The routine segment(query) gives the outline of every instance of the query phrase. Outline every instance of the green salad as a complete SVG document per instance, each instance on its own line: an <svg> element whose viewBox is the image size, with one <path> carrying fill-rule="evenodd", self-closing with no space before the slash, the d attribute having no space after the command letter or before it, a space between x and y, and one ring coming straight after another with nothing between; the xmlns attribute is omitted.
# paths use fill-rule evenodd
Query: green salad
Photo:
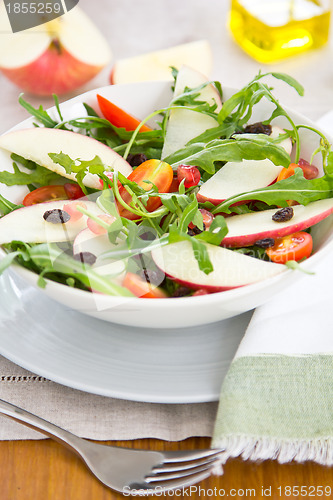
<svg viewBox="0 0 333 500"><path fill-rule="evenodd" d="M96 104L92 107L84 102L84 115L66 121L56 95L54 110L35 109L20 95L19 102L34 118L34 127L12 131L0 137L0 149L10 154L13 168L0 167L0 186L22 186L22 198L16 204L0 194L0 245L4 251L0 265L0 273L14 262L39 275L38 284L44 288L49 280L86 291L118 296L148 298L169 298L207 295L275 278L289 269L302 269L301 262L313 253L311 228L333 212L333 157L330 143L320 130L308 125L296 123L280 104L268 82L278 79L291 87L291 91L303 95L303 87L291 77L281 73L258 74L243 88L226 99L220 82L208 81L193 69L184 67L173 71L172 96L170 103L141 120L132 115L132 110L119 107L106 96L112 95L112 87L104 95L96 93ZM302 135L304 131L313 136L316 145L308 158L303 156ZM256 121L256 111L265 101L269 103L264 120Z"/></svg>

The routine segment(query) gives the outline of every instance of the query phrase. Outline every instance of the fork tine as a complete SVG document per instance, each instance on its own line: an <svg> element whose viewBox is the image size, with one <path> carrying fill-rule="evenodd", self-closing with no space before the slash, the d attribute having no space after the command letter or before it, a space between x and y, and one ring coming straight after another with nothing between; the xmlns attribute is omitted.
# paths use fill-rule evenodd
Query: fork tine
<svg viewBox="0 0 333 500"><path fill-rule="evenodd" d="M185 488L201 481L209 477L214 467L209 467L206 471L202 472L198 472L194 474L190 475L185 478L181 478L167 481L163 481L151 483L144 482L140 483L134 483L128 486L137 491L138 490L144 490L146 494L153 494L160 493L173 490L180 488L184 489Z"/></svg>
<svg viewBox="0 0 333 500"><path fill-rule="evenodd" d="M223 450L219 449L206 449L202 450L192 450L174 451L162 452L164 457L164 463L175 463L180 462L193 461L206 458L215 456L220 454Z"/></svg>
<svg viewBox="0 0 333 500"><path fill-rule="evenodd" d="M220 455L214 455L205 459L201 459L194 461L195 460L184 462L171 462L170 465L166 464L160 465L153 467L152 472L157 474L160 473L172 472L189 470L199 466L201 466L214 463L219 456Z"/></svg>
<svg viewBox="0 0 333 500"><path fill-rule="evenodd" d="M145 477L145 482L150 483L173 480L176 479L185 478L188 476L198 473L206 471L212 467L212 463L202 465L191 468L192 469L176 470L171 472L167 472L159 473L155 475L150 475Z"/></svg>

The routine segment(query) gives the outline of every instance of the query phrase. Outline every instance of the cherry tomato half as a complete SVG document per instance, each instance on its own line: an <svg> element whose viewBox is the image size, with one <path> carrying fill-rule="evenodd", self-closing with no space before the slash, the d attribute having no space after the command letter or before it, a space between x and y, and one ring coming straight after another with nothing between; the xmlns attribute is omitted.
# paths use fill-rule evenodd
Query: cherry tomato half
<svg viewBox="0 0 333 500"><path fill-rule="evenodd" d="M266 252L272 262L283 264L291 260L298 261L302 260L304 258L308 258L311 254L313 246L313 242L312 238L310 234L306 232L298 232L275 240L275 245L267 249Z"/></svg>
<svg viewBox="0 0 333 500"><path fill-rule="evenodd" d="M63 200L67 200L68 198L67 194L63 185L51 185L49 186L43 186L38 188L26 195L22 202L24 206L29 206L49 201Z"/></svg>
<svg viewBox="0 0 333 500"><path fill-rule="evenodd" d="M97 98L100 109L104 117L114 126L124 128L128 131L134 131L140 123L140 121L117 106L107 99L97 93ZM141 125L140 132L152 131L152 129L146 125Z"/></svg>
<svg viewBox="0 0 333 500"><path fill-rule="evenodd" d="M173 170L169 164L160 160L152 159L146 161L140 165L128 175L128 180L135 182L142 188L147 191L152 187L149 181L155 185L160 193L164 193L169 192L173 179ZM152 212L158 208L162 203L159 197L150 197L145 208L150 212ZM139 217L123 207L122 205L118 203L119 212L121 216L133 220L139 219ZM132 198L123 185L119 191L120 194L123 200L128 204L130 203Z"/></svg>
<svg viewBox="0 0 333 500"><path fill-rule="evenodd" d="M138 297L145 298L167 298L166 293L160 288L149 283L136 274L128 272L125 277L122 284L125 287Z"/></svg>
<svg viewBox="0 0 333 500"><path fill-rule="evenodd" d="M38 188L31 192L26 195L22 202L24 206L30 206L32 205L50 201L65 200L70 199L72 200L80 198L84 196L82 189L78 185L69 183L65 183L64 185L55 185L43 186Z"/></svg>

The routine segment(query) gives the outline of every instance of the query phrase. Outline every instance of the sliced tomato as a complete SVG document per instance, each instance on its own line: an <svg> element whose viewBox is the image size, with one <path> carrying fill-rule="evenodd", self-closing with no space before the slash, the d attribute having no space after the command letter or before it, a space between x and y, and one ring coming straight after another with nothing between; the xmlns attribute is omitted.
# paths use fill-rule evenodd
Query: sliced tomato
<svg viewBox="0 0 333 500"><path fill-rule="evenodd" d="M167 294L160 288L149 283L136 274L128 272L125 277L123 281L122 285L132 292L135 296L143 298L167 298Z"/></svg>
<svg viewBox="0 0 333 500"><path fill-rule="evenodd" d="M160 193L169 192L173 179L173 170L169 164L160 160L152 159L146 161L140 165L128 176L128 180L136 183L147 192L153 186L149 182L153 183L157 188ZM145 208L150 212L152 212L160 206L162 202L158 196L150 197ZM123 207L122 205L118 203L119 212L121 216L133 220L139 219L139 217ZM125 188L123 185L119 191L122 198L128 205L131 201L132 197Z"/></svg>
<svg viewBox="0 0 333 500"><path fill-rule="evenodd" d="M79 185L70 183L66 183L63 185L55 185L43 186L38 188L26 195L22 202L24 206L30 206L32 205L50 201L63 200L68 200L66 199L74 200L85 196L82 190Z"/></svg>
<svg viewBox="0 0 333 500"><path fill-rule="evenodd" d="M318 168L306 161L307 160L300 159L298 164L294 163L291 163L288 168L283 168L280 173L277 179L277 181L283 180L288 178L295 174L295 170L296 168L300 168L303 170L303 174L305 178L309 180L312 179L316 178L318 176L319 172Z"/></svg>
<svg viewBox="0 0 333 500"><path fill-rule="evenodd" d="M310 234L306 232L297 232L290 235L280 238L276 239L273 247L266 249L266 253L269 257L272 262L283 264L291 260L298 261L302 260L304 258L308 258L311 254L313 246L313 242L312 238Z"/></svg>
<svg viewBox="0 0 333 500"><path fill-rule="evenodd" d="M24 206L29 206L49 201L63 200L67 200L68 198L67 194L63 185L51 185L49 186L43 186L38 188L26 195L22 202Z"/></svg>
<svg viewBox="0 0 333 500"><path fill-rule="evenodd" d="M140 123L140 121L117 106L107 99L97 93L97 98L100 109L104 117L114 126L124 128L128 131L134 131ZM153 130L146 125L142 125L139 132L145 132Z"/></svg>

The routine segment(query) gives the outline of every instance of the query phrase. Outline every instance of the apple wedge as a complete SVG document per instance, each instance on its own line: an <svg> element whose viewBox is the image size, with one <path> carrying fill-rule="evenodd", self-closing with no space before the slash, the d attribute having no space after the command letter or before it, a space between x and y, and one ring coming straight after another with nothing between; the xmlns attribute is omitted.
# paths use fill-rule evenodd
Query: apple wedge
<svg viewBox="0 0 333 500"><path fill-rule="evenodd" d="M218 126L218 122L212 117L205 114L185 109L173 109L170 113L166 131L166 135L161 156L162 160L182 148L191 140L204 132L208 129ZM174 93L174 97L177 97L184 92L185 87L191 88L195 88L207 82L207 78L202 74L192 68L186 66L182 66L179 71L177 76ZM222 103L220 95L214 85L209 84L200 91L200 100L208 102L210 104L217 104L217 112L221 109Z"/></svg>
<svg viewBox="0 0 333 500"><path fill-rule="evenodd" d="M241 162L228 162L214 175L202 185L197 194L198 201L203 203L207 201L217 205L229 197L242 193L269 186L276 180L283 167L274 165L269 159L263 160L244 160ZM290 137L279 144L284 148L289 155L291 153L292 145ZM285 132L280 128L273 125L270 137L275 138Z"/></svg>
<svg viewBox="0 0 333 500"><path fill-rule="evenodd" d="M17 130L0 136L0 148L19 155L29 160L31 160L69 179L76 181L75 173L66 173L65 169L50 158L49 153L63 153L68 155L71 159L91 160L97 155L105 165L107 170L117 170L127 177L132 171L132 167L118 154L109 147L90 137L68 131L49 128L33 128L29 129ZM99 176L88 173L84 178L83 182L87 186L96 189L101 189Z"/></svg>
<svg viewBox="0 0 333 500"><path fill-rule="evenodd" d="M164 49L120 60L115 63L110 76L110 84L129 83L140 81L165 80L172 80L170 67L175 67L178 69L185 64L196 69L201 72L210 75L212 68L212 53L210 45L206 39L179 45Z"/></svg>
<svg viewBox="0 0 333 500"><path fill-rule="evenodd" d="M308 228L319 222L333 213L333 199L326 199L313 202L305 206L301 205L297 205L293 206L294 215L290 221L286 222L276 222L272 220L272 215L278 210L275 209L239 215L235 215L227 219L228 233L226 237L222 240L222 245L228 247L241 247L253 245L259 240L266 238L280 238Z"/></svg>
<svg viewBox="0 0 333 500"><path fill-rule="evenodd" d="M178 282L192 289L205 289L210 292L214 292L223 291L251 284L277 275L283 272L286 268L282 265L260 260L217 246L206 244L207 250L214 269L209 275L200 270L194 255L191 243L187 241L182 241L161 247L152 251L153 258L157 266L168 276Z"/></svg>
<svg viewBox="0 0 333 500"><path fill-rule="evenodd" d="M292 141L290 137L288 137L277 144L281 147L284 148L286 152L290 155L292 151ZM279 137L279 135L285 134L285 131L281 128L273 124L272 129L270 136L273 140L274 139Z"/></svg>
<svg viewBox="0 0 333 500"><path fill-rule="evenodd" d="M73 253L74 255L86 252L96 257L96 261L92 266L95 271L99 274L106 277L116 277L120 285L125 274L125 261L121 260L103 259L99 257L104 253L111 250L113 245L110 242L107 234L97 235L92 232L88 227L79 232L75 238L73 245Z"/></svg>
<svg viewBox="0 0 333 500"><path fill-rule="evenodd" d="M0 44L0 69L4 75L22 90L38 95L51 95L55 93L59 95L73 90L83 85L99 73L101 69L107 65L111 58L111 52L105 39L89 18L80 8L76 7L62 16L33 28L16 33L12 33L4 6L0 10L0 27L1 31Z"/></svg>
<svg viewBox="0 0 333 500"><path fill-rule="evenodd" d="M15 240L30 243L45 243L73 241L77 234L85 228L87 224L87 218L84 214L79 220L71 222L70 220L64 224L60 223L54 224L45 220L43 216L48 210L58 209L62 210L66 202L62 201L57 201L37 204L15 210L7 215L0 218L0 244L8 243ZM84 200L88 210L97 215L105 213L99 209L96 203Z"/></svg>
<svg viewBox="0 0 333 500"><path fill-rule="evenodd" d="M244 160L241 162L228 162L223 167L201 186L197 194L198 201L202 203L208 201L216 205L228 198L235 195L268 186L275 181L283 167L274 165L269 159L263 160Z"/></svg>

